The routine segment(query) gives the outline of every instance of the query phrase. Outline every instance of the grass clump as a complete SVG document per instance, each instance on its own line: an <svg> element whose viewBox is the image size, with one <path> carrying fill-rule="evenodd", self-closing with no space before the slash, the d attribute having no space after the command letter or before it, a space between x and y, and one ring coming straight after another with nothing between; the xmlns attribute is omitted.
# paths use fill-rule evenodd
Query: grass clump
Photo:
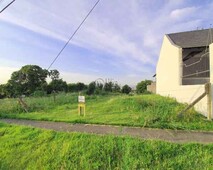
<svg viewBox="0 0 213 170"><path fill-rule="evenodd" d="M213 158L212 154L213 148L212 144L207 145L197 144L177 144L159 141L143 140L126 137L103 136L74 133L69 133L57 132L21 126L17 126L0 123L0 169L69 169L119 169L211 169L213 166Z"/></svg>
<svg viewBox="0 0 213 170"><path fill-rule="evenodd" d="M189 110L181 117L177 116L186 106L169 97L164 97L157 95L137 95L133 96L123 95L86 96L86 116L82 117L78 115L77 104L77 94L60 94L56 96L56 100L55 104L52 96L46 97L26 98L25 101L29 106L30 112L26 114L14 99L8 99L0 100L0 117L9 118L17 118L39 120L60 121L76 123L108 124L117 125L136 126L158 128L180 129L203 130L213 130L213 122L205 120L205 118L193 109Z"/></svg>

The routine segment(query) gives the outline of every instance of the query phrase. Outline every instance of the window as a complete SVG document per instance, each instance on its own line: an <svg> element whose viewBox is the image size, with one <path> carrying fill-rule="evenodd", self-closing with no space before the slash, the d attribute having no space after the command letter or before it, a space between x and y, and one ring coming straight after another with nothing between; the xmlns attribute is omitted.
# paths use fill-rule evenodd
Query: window
<svg viewBox="0 0 213 170"><path fill-rule="evenodd" d="M182 71L183 71L182 78L182 85L191 85L204 84L210 82L209 60L209 48L207 47L198 47L196 48L184 48L182 51L182 60L183 64Z"/></svg>

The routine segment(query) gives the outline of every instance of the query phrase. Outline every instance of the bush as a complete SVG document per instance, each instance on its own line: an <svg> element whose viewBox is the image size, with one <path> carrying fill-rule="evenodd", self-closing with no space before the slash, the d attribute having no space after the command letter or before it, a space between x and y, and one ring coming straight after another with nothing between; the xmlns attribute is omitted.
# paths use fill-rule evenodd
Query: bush
<svg viewBox="0 0 213 170"><path fill-rule="evenodd" d="M149 85L153 82L150 80L144 80L146 81L142 81L137 84L136 88L136 92L139 94L143 93L147 93L147 85Z"/></svg>
<svg viewBox="0 0 213 170"><path fill-rule="evenodd" d="M35 91L32 95L32 96L37 97L41 97L46 96L46 92L41 90L39 90Z"/></svg>
<svg viewBox="0 0 213 170"><path fill-rule="evenodd" d="M91 82L88 86L88 88L86 94L90 95L94 94L96 87L96 86L95 82Z"/></svg>
<svg viewBox="0 0 213 170"><path fill-rule="evenodd" d="M132 90L131 87L127 86L129 85L124 85L122 88L121 92L127 94L129 94L131 91Z"/></svg>

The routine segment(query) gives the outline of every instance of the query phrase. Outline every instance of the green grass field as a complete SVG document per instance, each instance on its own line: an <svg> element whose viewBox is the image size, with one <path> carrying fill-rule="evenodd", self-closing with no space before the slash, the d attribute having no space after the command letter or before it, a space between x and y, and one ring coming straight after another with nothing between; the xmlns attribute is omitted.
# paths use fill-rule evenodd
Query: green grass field
<svg viewBox="0 0 213 170"><path fill-rule="evenodd" d="M186 170L191 169L195 170L197 169L213 169L213 145L191 144L177 144L159 141L143 140L126 137L103 136L74 133L69 133L57 132L21 126L17 126L0 123L0 169L14 169L18 170L27 169L86 169L90 170L101 169L128 169L132 170L137 169L177 169Z"/></svg>
<svg viewBox="0 0 213 170"><path fill-rule="evenodd" d="M148 127L159 128L180 129L203 130L213 130L213 122L209 121L192 109L186 112L183 117L178 117L178 113L186 107L186 105L178 103L173 99L156 95L137 95L133 96L123 95L86 96L86 117L79 116L77 110L77 94L60 94L56 96L56 102L53 101L53 97L38 97L24 98L29 107L29 113L25 113L23 109L19 105L16 99L6 99L0 100L0 117L9 118L18 118L39 120L60 121L78 123L107 124L133 126Z"/></svg>

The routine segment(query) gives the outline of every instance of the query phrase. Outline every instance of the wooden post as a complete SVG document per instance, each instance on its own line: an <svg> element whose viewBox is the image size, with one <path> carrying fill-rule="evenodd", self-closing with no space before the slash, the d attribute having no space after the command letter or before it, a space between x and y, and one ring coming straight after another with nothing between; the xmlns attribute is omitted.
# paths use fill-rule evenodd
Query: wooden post
<svg viewBox="0 0 213 170"><path fill-rule="evenodd" d="M211 83L208 83L208 86L206 83L205 89L207 96L207 119L209 120L213 119L211 118L212 114L212 110L211 95Z"/></svg>
<svg viewBox="0 0 213 170"><path fill-rule="evenodd" d="M22 100L22 97L19 97L19 103L25 111L26 112L28 113L28 107L26 103Z"/></svg>
<svg viewBox="0 0 213 170"><path fill-rule="evenodd" d="M85 103L79 103L78 106L78 111L80 117L82 115L85 116Z"/></svg>
<svg viewBox="0 0 213 170"><path fill-rule="evenodd" d="M205 92L202 94L190 104L183 110L179 113L179 116L182 116L182 114L191 108L202 99L207 95L207 100L208 98L207 104L208 116L207 114L208 119L211 119L211 83L206 83L205 86Z"/></svg>

